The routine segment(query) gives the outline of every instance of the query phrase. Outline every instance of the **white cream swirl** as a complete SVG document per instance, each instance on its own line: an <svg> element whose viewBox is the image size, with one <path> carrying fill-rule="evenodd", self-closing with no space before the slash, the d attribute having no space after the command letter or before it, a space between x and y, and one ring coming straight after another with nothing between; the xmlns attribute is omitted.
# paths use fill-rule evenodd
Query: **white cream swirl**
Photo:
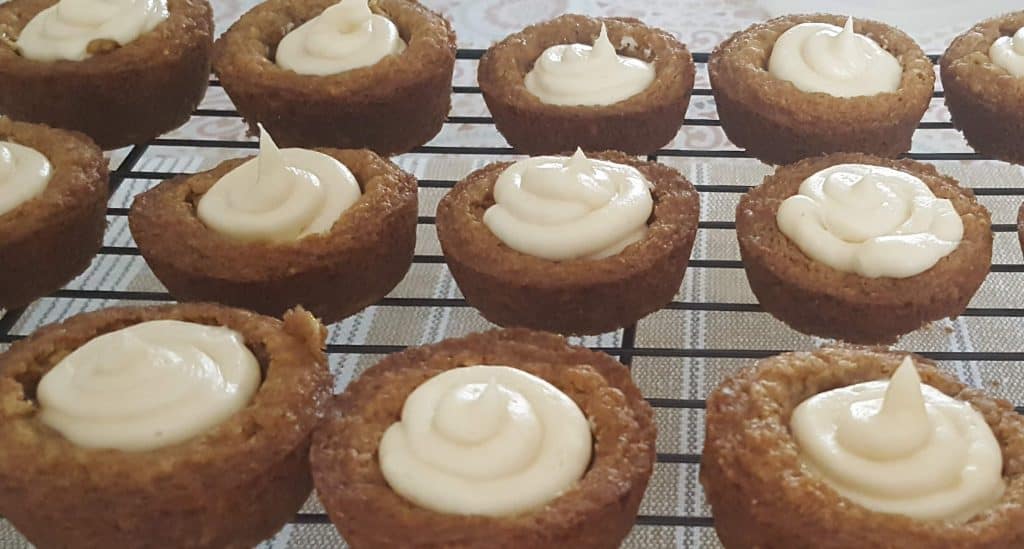
<svg viewBox="0 0 1024 549"><path fill-rule="evenodd" d="M1012 36L1003 36L994 41L989 50L989 55L993 62L1008 72L1015 77L1024 77L1024 27L1022 27Z"/></svg>
<svg viewBox="0 0 1024 549"><path fill-rule="evenodd" d="M406 46L393 22L386 17L371 12L367 0L343 0L287 34L279 43L275 60L280 67L305 75L331 75L361 67L373 65L386 56L402 53Z"/></svg>
<svg viewBox="0 0 1024 549"><path fill-rule="evenodd" d="M791 419L791 429L808 468L846 498L871 510L926 520L964 521L992 506L1002 496L1005 486L1002 476L1002 452L999 444L983 416L967 403L950 397L935 388L922 384L912 360L908 356L888 381L873 381L827 391L807 399L795 409Z"/></svg>
<svg viewBox="0 0 1024 549"><path fill-rule="evenodd" d="M950 200L937 198L922 180L908 173L884 167L859 164L839 164L815 173L802 183L797 194L785 199L777 213L777 222L781 231L809 257L834 269L871 278L883 277L906 278L925 272L957 248L963 236L963 222Z"/></svg>
<svg viewBox="0 0 1024 549"><path fill-rule="evenodd" d="M554 105L610 105L629 98L647 89L655 79L655 70L653 65L639 59L618 55L607 35L606 27L603 23L599 35L592 47L584 44L562 44L547 48L539 57L524 79L526 89L544 103Z"/></svg>
<svg viewBox="0 0 1024 549"><path fill-rule="evenodd" d="M135 40L145 33L150 31L169 17L167 0L62 0L43 10L30 20L17 39L17 45L22 57L38 61L52 61L61 60L80 61L90 57L89 44L97 40L111 40L123 46Z"/></svg>
<svg viewBox="0 0 1024 549"><path fill-rule="evenodd" d="M869 37L854 33L852 18L848 18L844 28L824 23L801 23L787 30L776 40L769 59L768 72L774 77L790 82L799 89L806 92L820 92L839 97L865 96L898 91L903 71L898 60Z"/></svg>
<svg viewBox="0 0 1024 549"><path fill-rule="evenodd" d="M7 141L0 141L0 216L13 210L25 202L37 196L43 192L51 180L53 169L47 158L40 152L30 147Z"/></svg>
<svg viewBox="0 0 1024 549"><path fill-rule="evenodd" d="M261 127L259 155L225 174L202 196L197 207L197 215L202 222L217 232L229 237L246 241L288 242L297 240L309 235L328 232L346 210L360 198L361 191L357 180L347 167L335 158L316 151L296 148L278 149L269 134Z"/></svg>
<svg viewBox="0 0 1024 549"><path fill-rule="evenodd" d="M452 369L431 378L415 389L405 401L400 421L390 426L381 438L378 455L382 472L389 485L400 495L419 506L442 513L493 516L507 516L539 508L573 486L585 473L591 459L592 437L588 421L577 405L565 394L545 380L521 370L505 366L479 365Z"/></svg>
<svg viewBox="0 0 1024 549"><path fill-rule="evenodd" d="M134 452L151 450L176 444L198 436L224 421L248 404L261 382L260 366L240 334L227 328L172 320L158 320L141 323L94 338L65 357L42 378L37 389L41 420L80 447L115 449Z"/></svg>
<svg viewBox="0 0 1024 549"><path fill-rule="evenodd" d="M542 156L519 161L509 167L498 177L493 191L495 204L484 212L483 223L506 245L519 252L548 260L597 259L616 255L629 245L642 239L647 232L647 222L653 209L650 184L637 169L627 165L587 158L580 149L572 157Z"/></svg>

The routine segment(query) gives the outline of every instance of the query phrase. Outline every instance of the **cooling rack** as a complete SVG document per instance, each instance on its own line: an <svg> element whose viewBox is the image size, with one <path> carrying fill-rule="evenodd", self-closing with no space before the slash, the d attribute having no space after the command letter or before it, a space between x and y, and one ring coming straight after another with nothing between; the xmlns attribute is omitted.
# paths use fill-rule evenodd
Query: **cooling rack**
<svg viewBox="0 0 1024 549"><path fill-rule="evenodd" d="M612 354L628 366L655 411L659 429L657 464L639 518L625 547L719 547L697 478L703 435L704 398L723 378L762 357L789 350L809 349L828 342L796 333L761 311L747 285L735 242L734 208L741 195L770 170L724 139L707 82L707 53L693 55L698 65L697 84L683 129L670 145L648 157L679 169L701 192L702 214L692 259L677 298L662 310L618 332L573 339L578 343ZM476 62L484 51L459 49L451 114L441 134L430 143L394 160L420 180L420 212L416 256L408 276L390 295L362 313L330 326L327 349L337 391L388 352L488 328L489 324L467 305L447 271L433 228L435 203L465 174L492 161L517 157L494 128L475 83ZM1018 405L1024 403L1024 271L1015 226L1016 210L1024 196L1024 170L984 158L969 149L952 127L942 103L942 90L935 91L930 109L915 136L911 158L929 162L969 186L994 215L995 251L991 275L961 318L939 322L905 337L898 346L940 361L943 368ZM207 169L224 159L253 153L257 146L215 79L206 99L186 126L152 142L112 153L108 225L103 248L88 270L66 287L22 310L0 311L0 351L41 326L82 312L119 304L140 304L172 300L144 264L127 228L126 215L133 196L173 176ZM345 546L313 497L292 522L263 546L276 549ZM6 522L0 520L0 547L28 547Z"/></svg>

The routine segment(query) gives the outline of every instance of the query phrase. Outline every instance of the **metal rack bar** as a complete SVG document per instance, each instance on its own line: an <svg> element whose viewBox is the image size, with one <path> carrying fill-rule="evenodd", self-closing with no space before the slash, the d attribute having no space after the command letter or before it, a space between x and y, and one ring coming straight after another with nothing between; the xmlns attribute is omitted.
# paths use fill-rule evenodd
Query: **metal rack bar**
<svg viewBox="0 0 1024 549"><path fill-rule="evenodd" d="M425 145L413 149L409 154L432 154L500 156L523 156L512 147L489 146L437 146ZM257 149L258 141L163 138L157 138L150 143L154 146L179 147ZM744 150L667 149L662 149L657 152L658 156L682 158L754 158ZM920 152L911 152L902 156L910 159L928 161L985 160L983 156L975 152L940 152L936 153Z"/></svg>

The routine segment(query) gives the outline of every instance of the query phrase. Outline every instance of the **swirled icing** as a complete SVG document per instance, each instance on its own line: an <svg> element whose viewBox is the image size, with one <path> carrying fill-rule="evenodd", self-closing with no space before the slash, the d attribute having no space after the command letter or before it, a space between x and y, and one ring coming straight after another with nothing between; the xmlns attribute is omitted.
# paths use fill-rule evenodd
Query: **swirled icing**
<svg viewBox="0 0 1024 549"><path fill-rule="evenodd" d="M167 0L61 0L55 4L41 11L27 23L17 40L18 51L26 58L39 61L52 61L61 60L80 61L90 57L89 45L96 40L110 40L122 46L128 44L154 28L169 17Z"/></svg>
<svg viewBox="0 0 1024 549"><path fill-rule="evenodd" d="M287 242L329 231L345 211L360 198L361 192L358 182L349 169L337 159L317 151L295 148L279 149L270 136L261 126L260 149L258 157L245 162L220 178L201 198L197 207L197 215L202 222L217 232L234 239L250 241Z"/></svg>
<svg viewBox="0 0 1024 549"><path fill-rule="evenodd" d="M838 270L873 278L880 277L907 278L926 271L957 248L963 236L963 222L950 200L937 198L923 181L912 174L884 167L860 164L840 164L822 170L808 177L801 185L797 194L784 200L777 213L777 222L781 232L794 242L808 257Z"/></svg>
<svg viewBox="0 0 1024 549"><path fill-rule="evenodd" d="M283 68L305 75L331 75L361 67L373 65L386 56L402 53L406 46L393 22L383 15L375 14L370 10L367 0L342 0L290 32L279 42L275 59L277 64Z"/></svg>
<svg viewBox="0 0 1024 549"><path fill-rule="evenodd" d="M839 97L865 96L897 91L902 77L902 69L898 60L869 37L854 32L852 18L848 18L843 28L824 23L802 23L794 26L780 35L774 44L769 60L768 71L772 76L790 82L799 89L806 92L820 92Z"/></svg>
<svg viewBox="0 0 1024 549"><path fill-rule="evenodd" d="M655 79L654 65L641 60L617 54L608 37L606 28L603 23L600 33L593 46L581 44L561 44L547 48L539 57L524 79L526 89L546 104L559 105L609 105L629 98L648 88Z"/></svg>
<svg viewBox="0 0 1024 549"><path fill-rule="evenodd" d="M0 217L43 192L52 178L53 168L47 158L40 152L30 147L7 141L0 141Z"/></svg>
<svg viewBox="0 0 1024 549"><path fill-rule="evenodd" d="M964 521L993 505L1003 494L1005 486L1002 476L1002 452L999 444L983 416L966 402L955 399L930 386L922 384L911 359L907 357L889 380L866 382L821 393L806 400L794 410L791 420L792 432L808 468L845 497L873 511L905 515L918 519Z"/></svg>
<svg viewBox="0 0 1024 549"><path fill-rule="evenodd" d="M147 451L186 441L221 423L246 406L258 388L261 380L260 365L239 334L227 328L172 320L158 320L141 323L96 337L63 358L40 380L37 390L41 421L59 432L78 446L136 451Z"/></svg>
<svg viewBox="0 0 1024 549"><path fill-rule="evenodd" d="M645 236L653 205L649 182L635 167L589 158L579 150L571 157L549 156L535 157L514 163L498 177L494 189L495 204L486 210L483 219L487 227L507 246L525 254L556 261L582 258L597 259L614 255Z"/></svg>
<svg viewBox="0 0 1024 549"><path fill-rule="evenodd" d="M382 472L389 485L399 494L421 507L444 513L502 516L528 511L542 506L573 486L584 475L591 457L592 437L588 421L579 408L570 398L548 382L524 371L504 366L477 365L452 369L431 378L415 389L405 401L400 421L389 427L381 438L378 455Z"/></svg>
<svg viewBox="0 0 1024 549"><path fill-rule="evenodd" d="M1002 36L994 41L989 50L989 55L993 62L1007 71L1013 76L1018 77L1024 77L1024 27L1022 27L1012 36Z"/></svg>

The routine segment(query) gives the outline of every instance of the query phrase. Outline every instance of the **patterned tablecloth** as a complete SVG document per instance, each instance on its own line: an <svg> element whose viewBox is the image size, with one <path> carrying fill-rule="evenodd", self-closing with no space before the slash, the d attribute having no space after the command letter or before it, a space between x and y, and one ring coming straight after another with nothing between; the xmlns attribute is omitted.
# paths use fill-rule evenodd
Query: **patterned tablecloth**
<svg viewBox="0 0 1024 549"><path fill-rule="evenodd" d="M707 186L702 193L702 221L711 222L698 233L691 264L674 305L641 321L636 327L632 370L646 396L664 405L657 407L659 461L640 513L646 517L627 540L626 547L719 547L697 478L698 461L703 441L703 410L699 403L721 379L769 351L813 348L823 342L794 332L749 304L757 303L746 284L731 223L737 201L745 187L759 183L769 169L755 160L743 158L707 158L692 156L661 156L699 186ZM936 160L939 169L978 189L979 200L991 210L996 227L994 261L996 267L961 319L936 323L904 338L897 348L936 353L961 360L942 363L969 383L1024 404L1024 374L1017 359L1024 355L1024 280L1016 234L1011 227L1024 190L1023 168L989 160ZM453 19L461 47L480 48L529 23L570 12L635 16L674 33L695 52L707 52L733 31L776 14L824 7L825 2L770 0L650 0L642 2L565 0L424 0ZM394 347L432 342L489 327L473 309L444 301L462 297L442 262L417 262L390 297L415 298L437 306L380 305L330 327L330 344L371 346L382 353ZM38 300L19 318L9 333L24 336L40 326L82 312L126 302L137 304L163 289L139 256L115 251L134 247L123 210L112 210L105 242L114 252L98 256L89 269L57 296ZM909 1L894 9L887 2L863 0L834 7L896 23L912 33L929 53L940 53L952 36L980 17L1014 8L1011 1L990 1L985 6L953 0ZM133 172L195 172L252 150L151 144L133 167ZM418 153L397 157L398 164L422 179L452 181L504 155ZM344 545L330 524L291 524L263 546L274 549L336 547ZM198 116L166 137L183 139L250 140L238 117ZM505 147L502 137L489 124L448 124L431 145ZM735 149L715 125L686 125L669 148L690 151ZM948 128L920 130L914 139L914 153L970 152L958 133ZM381 355L335 352L329 356L338 391ZM158 183L159 178L126 178L111 198L110 208L128 208L134 196ZM212 0L221 31L255 2L251 0ZM487 116L487 111L479 94L459 94L454 97L453 116ZM436 257L441 253L431 223L420 224L417 254ZM687 118L716 119L714 100L708 95L694 96ZM420 190L420 215L431 216L446 188L438 184ZM0 549L24 548L29 544L0 519ZM475 60L457 62L455 85L475 86ZM581 339L587 345L613 348L622 345L622 331ZM203 103L203 109L232 109L229 99L215 86ZM940 99L934 100L925 122L949 121ZM130 300L105 299L103 292L145 292ZM128 154L126 150L111 153L111 167L116 169ZM707 89L706 69L699 65L697 87ZM303 512L319 513L318 503L312 498Z"/></svg>

